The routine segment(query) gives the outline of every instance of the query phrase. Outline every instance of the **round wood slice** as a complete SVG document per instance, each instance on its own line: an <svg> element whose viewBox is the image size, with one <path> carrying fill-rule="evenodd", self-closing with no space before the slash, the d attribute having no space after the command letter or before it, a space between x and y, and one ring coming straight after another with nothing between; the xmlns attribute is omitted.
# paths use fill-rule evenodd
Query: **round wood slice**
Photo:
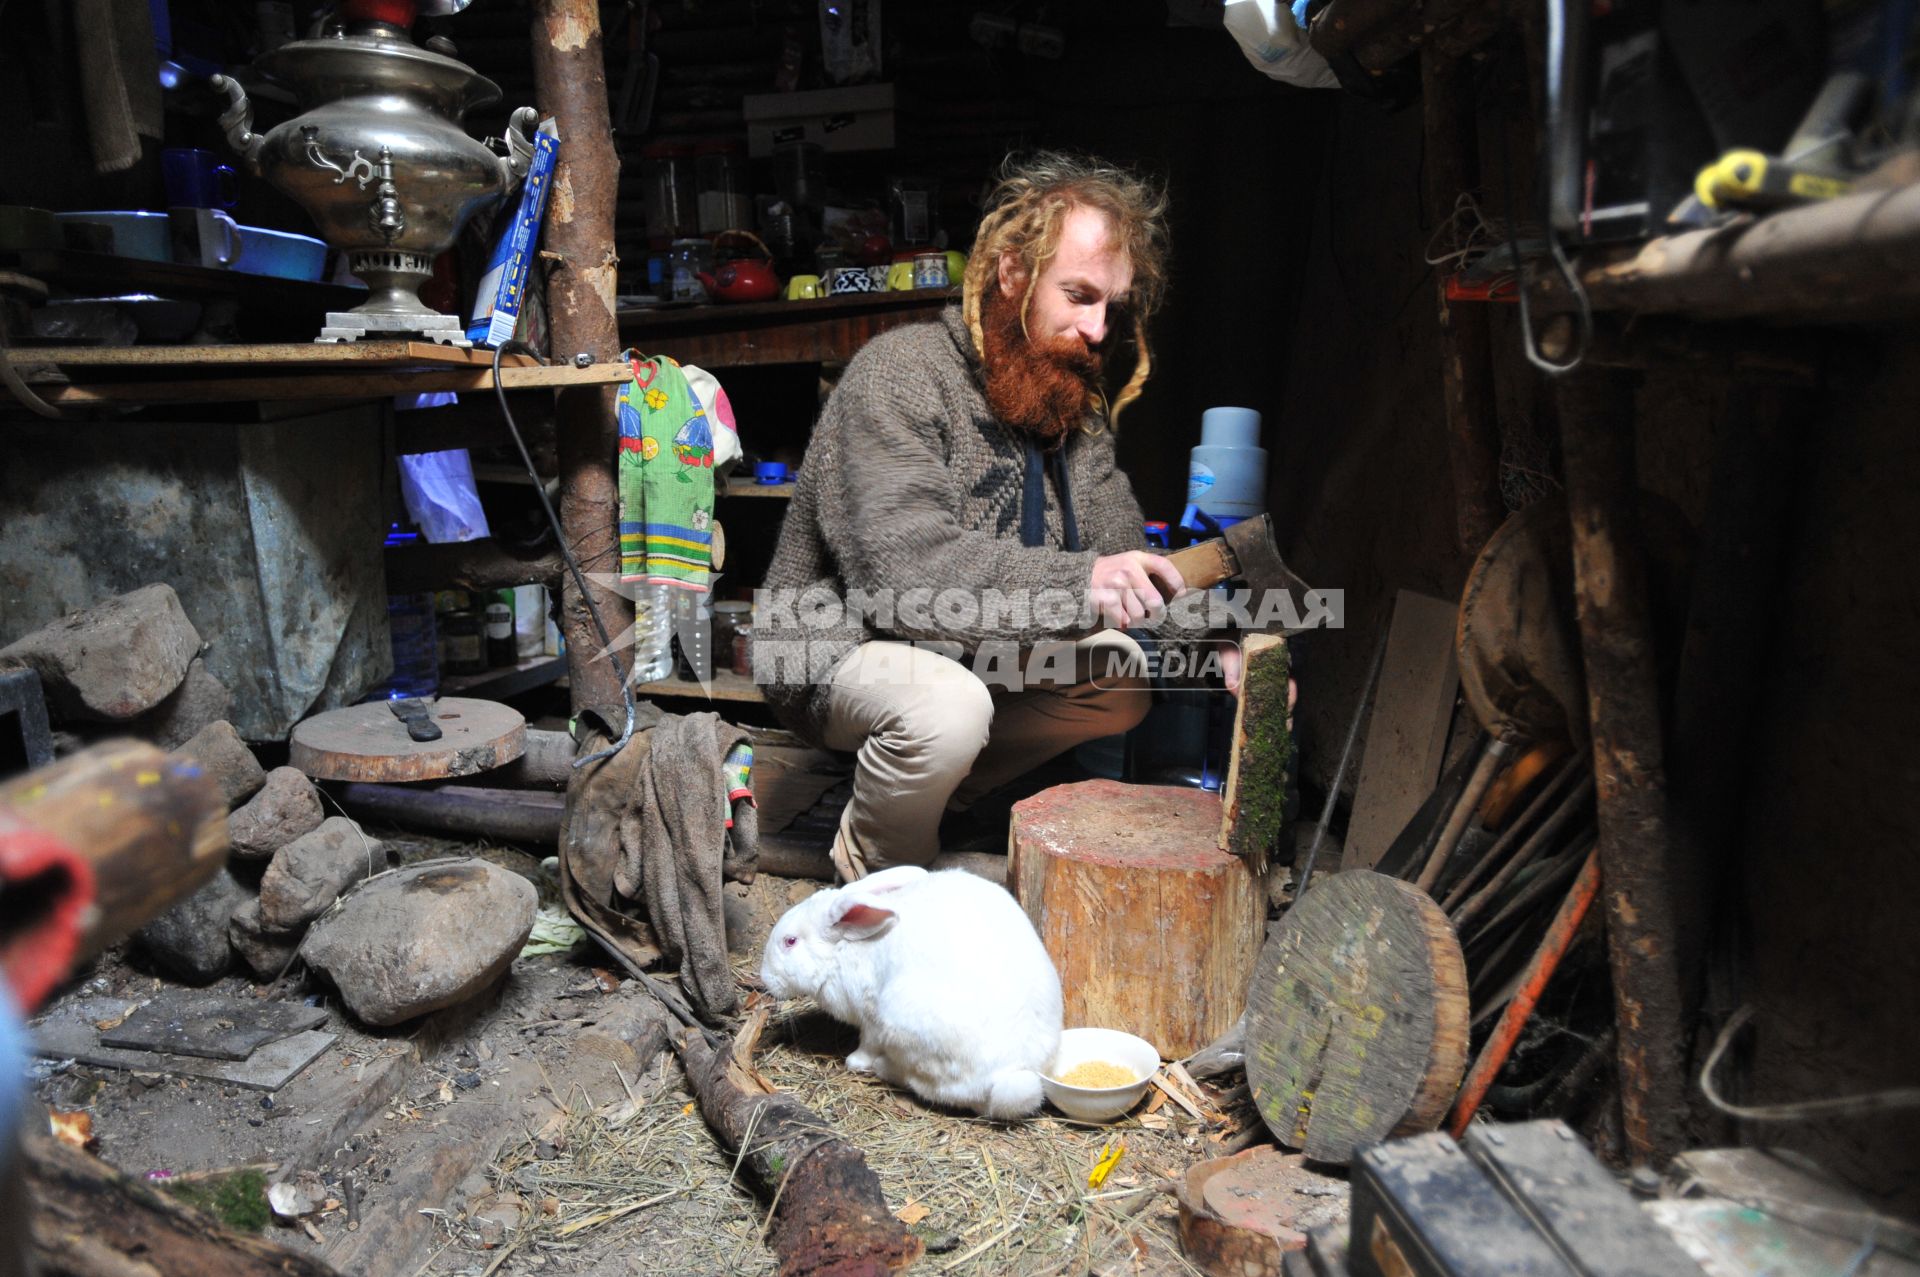
<svg viewBox="0 0 1920 1277"><path fill-rule="evenodd" d="M525 724L521 713L495 701L445 697L428 705L431 718L443 733L438 741L416 742L409 738L406 724L394 715L386 702L374 702L323 712L296 725L290 737L289 763L314 779L371 782L402 782L440 779L469 775L514 762L525 750Z"/></svg>
<svg viewBox="0 0 1920 1277"><path fill-rule="evenodd" d="M1217 848L1221 808L1217 795L1184 787L1130 785L1098 780L1054 787L1013 805L1008 868L1008 885L1032 921L1062 980L1066 1025L1116 1028L1146 1038L1167 1058L1183 1058L1227 1031L1243 1009L1267 911L1265 881L1246 862Z"/></svg>
<svg viewBox="0 0 1920 1277"><path fill-rule="evenodd" d="M1279 1142L1319 1161L1346 1165L1360 1145L1437 1128L1458 1088L1468 1057L1469 1010L1465 968L1458 941L1445 915L1428 895L1401 881L1367 871L1347 871L1319 881L1286 915L1260 954L1249 997L1246 1071L1256 1105Z"/></svg>

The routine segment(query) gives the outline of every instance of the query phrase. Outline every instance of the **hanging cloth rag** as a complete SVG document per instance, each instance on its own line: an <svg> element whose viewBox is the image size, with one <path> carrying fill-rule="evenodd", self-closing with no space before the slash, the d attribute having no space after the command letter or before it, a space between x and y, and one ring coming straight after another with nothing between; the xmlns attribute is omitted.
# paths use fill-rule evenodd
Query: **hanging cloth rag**
<svg viewBox="0 0 1920 1277"><path fill-rule="evenodd" d="M746 769L750 760L745 729L724 722L716 713L701 713L683 717L667 716L647 734L646 754L618 827L620 852L612 884L621 895L642 900L656 940L668 959L679 965L680 982L697 1014L709 1020L738 1010L738 992L728 959L722 905L724 880L750 881L757 856L757 819Z"/></svg>
<svg viewBox="0 0 1920 1277"><path fill-rule="evenodd" d="M714 439L711 424L678 364L668 357L641 360L627 352L633 376L618 398L620 528L621 584L664 585L703 595L710 588L715 488L713 477Z"/></svg>
<svg viewBox="0 0 1920 1277"><path fill-rule="evenodd" d="M72 7L87 129L98 174L121 172L139 162L143 138L161 139L164 129L163 97L150 0L74 0Z"/></svg>

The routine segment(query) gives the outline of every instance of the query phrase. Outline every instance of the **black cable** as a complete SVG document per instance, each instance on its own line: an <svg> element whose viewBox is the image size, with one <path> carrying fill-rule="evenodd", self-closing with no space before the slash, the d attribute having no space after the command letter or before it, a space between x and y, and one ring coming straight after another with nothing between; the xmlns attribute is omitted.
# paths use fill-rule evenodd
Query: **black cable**
<svg viewBox="0 0 1920 1277"><path fill-rule="evenodd" d="M524 343L510 339L495 348L491 365L494 389L501 412L555 536L559 548L603 646L603 656L612 661L612 639L564 532L516 423L505 395L501 372L501 358L511 350L538 359L539 355ZM619 678L626 718L625 725L619 738L609 748L572 761L575 769L618 754L635 732L636 708L626 676Z"/></svg>

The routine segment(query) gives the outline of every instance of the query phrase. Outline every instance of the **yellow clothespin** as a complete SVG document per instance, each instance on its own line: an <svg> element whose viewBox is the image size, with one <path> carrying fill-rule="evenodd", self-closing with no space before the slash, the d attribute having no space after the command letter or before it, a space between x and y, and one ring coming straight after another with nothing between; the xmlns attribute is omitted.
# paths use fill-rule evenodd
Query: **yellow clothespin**
<svg viewBox="0 0 1920 1277"><path fill-rule="evenodd" d="M1098 1189L1121 1158L1125 1150L1124 1140L1110 1139L1104 1144L1095 1164L1088 1175L1088 1188Z"/></svg>

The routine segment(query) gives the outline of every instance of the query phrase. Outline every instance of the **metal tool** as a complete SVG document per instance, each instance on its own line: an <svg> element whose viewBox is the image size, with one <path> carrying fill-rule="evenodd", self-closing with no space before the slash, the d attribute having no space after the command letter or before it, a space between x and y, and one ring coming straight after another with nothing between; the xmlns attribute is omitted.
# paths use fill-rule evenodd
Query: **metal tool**
<svg viewBox="0 0 1920 1277"><path fill-rule="evenodd" d="M1286 565L1275 543L1270 515L1263 514L1226 527L1222 538L1203 541L1165 557L1178 569L1188 589L1200 590L1234 579L1242 580L1256 596L1253 601L1257 609L1266 591L1284 591L1296 606L1285 615L1301 617L1300 606L1307 606L1307 615L1316 617L1315 624L1282 624L1276 631L1287 636L1318 627L1318 617L1337 627L1340 623L1340 595L1316 592ZM1316 602L1327 604L1324 610L1310 606Z"/></svg>

